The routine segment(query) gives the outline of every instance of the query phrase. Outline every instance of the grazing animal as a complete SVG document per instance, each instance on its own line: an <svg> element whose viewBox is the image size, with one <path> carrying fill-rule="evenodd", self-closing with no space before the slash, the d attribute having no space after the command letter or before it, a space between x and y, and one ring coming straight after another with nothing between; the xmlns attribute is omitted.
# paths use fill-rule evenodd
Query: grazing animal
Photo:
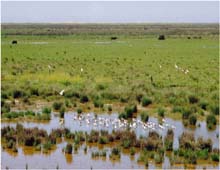
<svg viewBox="0 0 220 170"><path fill-rule="evenodd" d="M159 35L158 40L165 40L165 36L163 35Z"/></svg>
<svg viewBox="0 0 220 170"><path fill-rule="evenodd" d="M13 44L17 44L17 40L13 40L12 43Z"/></svg>
<svg viewBox="0 0 220 170"><path fill-rule="evenodd" d="M118 38L116 37L111 37L111 40L116 40Z"/></svg>

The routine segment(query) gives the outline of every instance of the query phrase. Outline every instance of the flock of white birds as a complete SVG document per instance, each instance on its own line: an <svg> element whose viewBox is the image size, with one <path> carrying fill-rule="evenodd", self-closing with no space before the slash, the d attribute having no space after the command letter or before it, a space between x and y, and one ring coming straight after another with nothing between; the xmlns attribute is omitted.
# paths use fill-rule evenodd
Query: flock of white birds
<svg viewBox="0 0 220 170"><path fill-rule="evenodd" d="M125 129L129 128L132 130L134 130L139 127L140 128L141 128L144 130L155 130L153 131L160 130L166 130L164 129L170 128L174 129L177 128L173 125L167 123L165 119L162 119L163 124L161 124L149 121L145 122L144 122L137 118L133 118L129 121L125 119L114 118L110 118L94 116L93 114L87 113L89 114L74 115L73 118L74 121L79 123L80 126L88 126L92 128L101 128L99 129L106 128L112 128L116 130L119 129Z"/></svg>

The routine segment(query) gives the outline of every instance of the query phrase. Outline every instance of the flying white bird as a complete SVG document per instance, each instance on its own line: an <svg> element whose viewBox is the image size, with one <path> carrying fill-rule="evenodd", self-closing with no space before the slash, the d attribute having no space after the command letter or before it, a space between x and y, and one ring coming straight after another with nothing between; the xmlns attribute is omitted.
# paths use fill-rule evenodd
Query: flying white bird
<svg viewBox="0 0 220 170"><path fill-rule="evenodd" d="M62 96L65 90L63 89L59 94Z"/></svg>

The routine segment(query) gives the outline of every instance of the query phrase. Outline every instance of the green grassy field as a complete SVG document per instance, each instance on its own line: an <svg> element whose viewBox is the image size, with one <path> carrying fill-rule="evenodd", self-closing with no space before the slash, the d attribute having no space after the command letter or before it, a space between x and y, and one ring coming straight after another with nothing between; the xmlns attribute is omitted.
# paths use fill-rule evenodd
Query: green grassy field
<svg viewBox="0 0 220 170"><path fill-rule="evenodd" d="M213 112L213 108L219 110L218 104L219 100L219 46L218 37L214 36L202 35L202 39L196 39L191 35L192 39L187 39L188 35L176 37L171 36L163 41L157 40L158 35L149 36L119 35L117 40L111 40L109 35L90 35L86 34L68 35L8 35L7 29L3 31L1 48L2 46L2 101L13 100L14 90L20 91L18 98L27 98L33 102L37 99L45 101L70 100L70 102L79 102L79 96L84 95L88 96L90 101L99 100L104 103L121 103L126 106L129 103L139 103L141 96L146 96L152 100L152 107L166 107L171 109L176 106L192 108L193 112L199 115L203 112ZM190 95L194 97L198 100L195 102L189 102ZM200 108L202 103L206 103L207 108L205 110ZM64 97L59 95L59 92L65 88ZM12 40L17 40L19 44L13 45L11 44ZM189 73L183 73L188 69ZM174 68L176 64L179 69Z"/></svg>

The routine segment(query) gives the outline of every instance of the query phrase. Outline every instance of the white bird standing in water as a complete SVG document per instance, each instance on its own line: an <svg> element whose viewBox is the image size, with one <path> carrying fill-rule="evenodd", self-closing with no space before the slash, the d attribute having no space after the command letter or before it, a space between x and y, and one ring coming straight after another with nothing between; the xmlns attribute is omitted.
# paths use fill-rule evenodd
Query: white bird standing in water
<svg viewBox="0 0 220 170"><path fill-rule="evenodd" d="M64 119L60 119L59 124L62 125L64 124Z"/></svg>
<svg viewBox="0 0 220 170"><path fill-rule="evenodd" d="M65 90L63 89L59 94L62 96Z"/></svg>

